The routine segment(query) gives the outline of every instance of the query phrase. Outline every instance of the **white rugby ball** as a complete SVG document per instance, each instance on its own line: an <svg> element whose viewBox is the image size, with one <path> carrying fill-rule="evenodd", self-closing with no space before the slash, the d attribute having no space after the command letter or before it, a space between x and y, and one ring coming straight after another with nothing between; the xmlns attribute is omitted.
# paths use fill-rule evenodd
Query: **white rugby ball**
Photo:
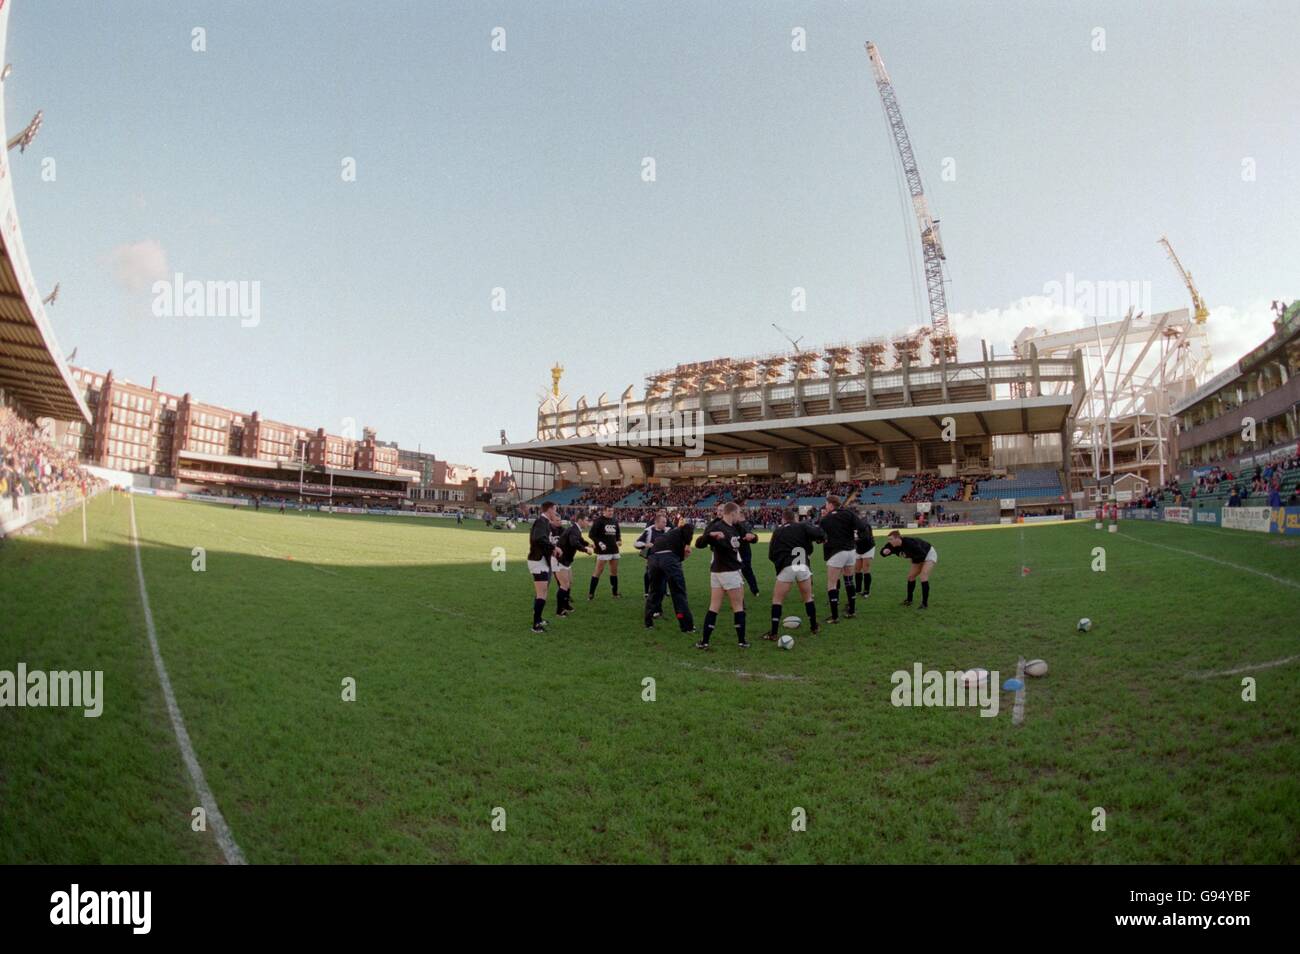
<svg viewBox="0 0 1300 954"><path fill-rule="evenodd" d="M1077 629L1081 632L1088 632L1092 627L1092 621L1088 618L1081 618L1077 625Z"/></svg>
<svg viewBox="0 0 1300 954"><path fill-rule="evenodd" d="M971 688L987 684L989 678L989 674L987 670L982 668L976 668L963 672L961 677L964 685Z"/></svg>
<svg viewBox="0 0 1300 954"><path fill-rule="evenodd" d="M1046 661L1041 659L1036 659L1026 662L1024 670L1025 674L1029 676L1038 677L1045 676L1048 671L1048 665Z"/></svg>
<svg viewBox="0 0 1300 954"><path fill-rule="evenodd" d="M783 650L791 650L794 644L794 640L792 636L785 634L780 637L778 644Z"/></svg>
<svg viewBox="0 0 1300 954"><path fill-rule="evenodd" d="M784 627L788 629L797 629L801 624L801 617L791 615L784 618L782 622Z"/></svg>

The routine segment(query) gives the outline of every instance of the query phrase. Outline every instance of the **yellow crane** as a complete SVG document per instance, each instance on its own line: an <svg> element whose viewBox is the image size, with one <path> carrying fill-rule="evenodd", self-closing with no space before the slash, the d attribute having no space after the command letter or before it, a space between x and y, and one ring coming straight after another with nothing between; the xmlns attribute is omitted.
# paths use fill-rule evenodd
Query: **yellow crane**
<svg viewBox="0 0 1300 954"><path fill-rule="evenodd" d="M1191 275L1183 266L1167 237L1162 236L1158 243L1164 247L1168 255L1181 277L1191 296L1194 312L1193 316L1196 324L1204 324L1208 318L1209 312L1200 294L1195 286Z"/></svg>

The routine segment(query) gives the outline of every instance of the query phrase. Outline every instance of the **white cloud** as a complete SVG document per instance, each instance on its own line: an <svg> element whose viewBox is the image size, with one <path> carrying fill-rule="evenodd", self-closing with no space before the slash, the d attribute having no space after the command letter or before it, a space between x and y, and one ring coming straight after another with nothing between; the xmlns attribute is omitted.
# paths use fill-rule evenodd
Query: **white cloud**
<svg viewBox="0 0 1300 954"><path fill-rule="evenodd" d="M108 254L116 282L129 291L136 292L149 288L154 282L170 276L166 252L156 239L148 239L139 242L123 244L116 247Z"/></svg>
<svg viewBox="0 0 1300 954"><path fill-rule="evenodd" d="M958 338L959 359L963 361L980 360L980 339L986 340L998 356L1009 356L1015 339L1026 326L1055 333L1091 325L1091 317L1044 296L1028 296L1001 308L949 315L954 335ZM1269 302L1259 301L1242 308L1224 305L1212 308L1206 329L1215 370L1222 370L1271 335L1274 316Z"/></svg>
<svg viewBox="0 0 1300 954"><path fill-rule="evenodd" d="M980 341L985 339L996 356L1009 356L1016 337L1027 327L1060 331L1082 326L1086 318L1075 309L1066 307L1046 296L1027 296L1004 307L968 313L953 313L949 318L953 333L958 338L959 360L972 361L981 359Z"/></svg>

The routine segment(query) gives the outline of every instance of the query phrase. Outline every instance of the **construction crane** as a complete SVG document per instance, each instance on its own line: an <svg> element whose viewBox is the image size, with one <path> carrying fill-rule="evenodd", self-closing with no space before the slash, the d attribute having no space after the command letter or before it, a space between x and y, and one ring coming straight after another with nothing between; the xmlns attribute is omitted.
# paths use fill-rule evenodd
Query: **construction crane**
<svg viewBox="0 0 1300 954"><path fill-rule="evenodd" d="M892 85L877 46L868 40L866 50L872 65L877 87L900 159L920 231L928 298L935 350L942 365L950 354L955 355L955 343L950 332L943 265L946 258L939 230L939 221L931 215L910 141Z"/></svg>
<svg viewBox="0 0 1300 954"><path fill-rule="evenodd" d="M1164 247L1169 257L1177 270L1191 297L1194 311L1193 318L1197 324L1204 324L1208 318L1209 312L1200 294L1195 286L1191 275L1183 266L1167 237L1162 236L1157 243Z"/></svg>
<svg viewBox="0 0 1300 954"><path fill-rule="evenodd" d="M788 340L796 353L800 353L801 351L799 344L803 339L804 335L797 338L793 337L791 333L777 324L773 323L770 325Z"/></svg>

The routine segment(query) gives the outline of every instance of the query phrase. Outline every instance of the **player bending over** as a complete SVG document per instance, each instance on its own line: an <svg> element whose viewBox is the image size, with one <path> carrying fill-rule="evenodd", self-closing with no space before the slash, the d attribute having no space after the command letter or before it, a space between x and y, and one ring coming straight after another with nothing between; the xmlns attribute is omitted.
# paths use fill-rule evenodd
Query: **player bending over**
<svg viewBox="0 0 1300 954"><path fill-rule="evenodd" d="M803 599L812 634L816 635L819 631L816 614L816 607L812 592L812 573L808 561L816 543L826 541L825 532L812 522L799 522L797 508L787 508L783 513L783 524L773 532L769 545L769 558L774 565L776 576L772 597L770 632L763 638L776 640L784 600L792 584L796 584Z"/></svg>
<svg viewBox="0 0 1300 954"><path fill-rule="evenodd" d="M613 506L605 506L600 516L592 522L589 536L595 548L596 560L589 586L589 600L594 599L600 576L608 564L610 574L610 582L613 598L619 598L618 582L619 550L621 543L621 529L614 515Z"/></svg>
<svg viewBox="0 0 1300 954"><path fill-rule="evenodd" d="M937 552L930 544L918 537L903 538L901 534L895 530L888 535L888 542L881 550L882 556L896 555L910 559L912 564L910 568L907 583L907 596L901 605L908 606L912 605L916 582L919 578L922 588L922 600L919 609L927 609L930 590L930 577L934 566L938 558Z"/></svg>
<svg viewBox="0 0 1300 954"><path fill-rule="evenodd" d="M841 498L836 495L827 495L819 525L826 535L823 548L827 571L826 583L830 610L830 623L834 624L839 622L839 585L842 576L847 599L846 619L854 617L856 610L856 594L852 573L857 560L856 543L860 520L853 511L843 506Z"/></svg>
<svg viewBox="0 0 1300 954"><path fill-rule="evenodd" d="M530 532L528 558L528 567L534 582L534 593L532 633L545 633L547 624L541 617L546 604L551 574L552 557L559 537L560 520L554 501L548 501L541 506L541 513L534 521Z"/></svg>
<svg viewBox="0 0 1300 954"><path fill-rule="evenodd" d="M712 560L710 565L711 589L709 610L706 615L701 640L695 644L697 649L707 650L724 594L728 599L732 609L740 648L749 649L745 631L744 582L741 572L740 543L742 535L736 526L740 517L740 507L732 501L723 506L722 517L711 522L696 541L696 547L709 546L712 552Z"/></svg>
<svg viewBox="0 0 1300 954"><path fill-rule="evenodd" d="M572 564L578 552L590 553L592 548L583 536L590 523L585 515L580 515L559 534L553 555L552 564L557 586L556 617L565 617L573 611L571 594L572 580Z"/></svg>

